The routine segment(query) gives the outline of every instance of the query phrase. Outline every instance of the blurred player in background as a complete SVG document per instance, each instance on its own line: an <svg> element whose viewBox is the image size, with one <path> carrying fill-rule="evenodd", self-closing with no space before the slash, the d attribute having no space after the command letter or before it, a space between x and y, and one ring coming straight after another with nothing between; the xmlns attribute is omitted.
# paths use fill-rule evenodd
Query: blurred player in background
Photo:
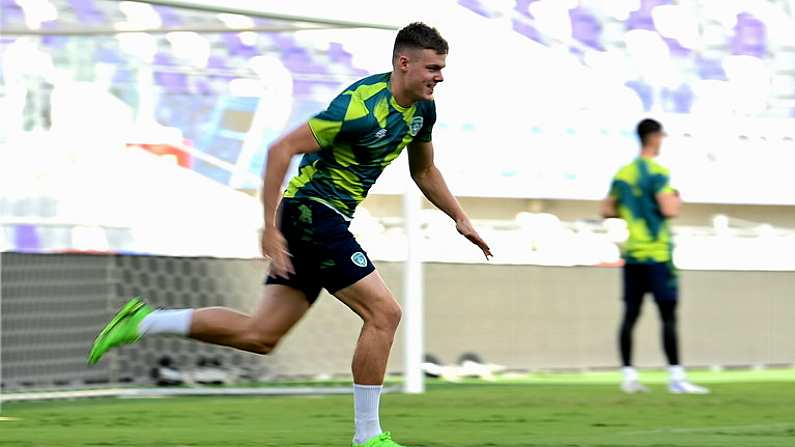
<svg viewBox="0 0 795 447"><path fill-rule="evenodd" d="M302 318L324 288L364 319L352 363L354 383L355 447L399 447L380 426L379 401L389 354L401 315L401 308L348 228L356 207L385 168L408 146L411 177L427 198L454 220L458 231L482 250L487 259L492 254L451 192L433 161L432 129L436 116L433 94L435 86L442 81L448 44L435 29L416 22L398 32L392 54L393 72L369 76L351 85L321 113L271 145L265 171L263 196L265 225L261 248L272 264L264 294L254 315L246 315L227 308L153 310L138 299L131 300L98 335L88 361L95 364L109 348L138 340L144 335L173 334L262 354L270 353L283 336ZM281 189L291 157L303 154L298 174L292 178L280 201Z"/></svg>
<svg viewBox="0 0 795 447"><path fill-rule="evenodd" d="M708 393L708 389L689 383L679 358L676 312L678 301L678 276L672 260L672 239L668 220L677 216L682 203L677 191L670 186L669 171L654 160L659 154L662 141L665 135L661 123L651 119L644 119L637 126L637 134L641 143L640 156L619 170L613 180L608 197L603 201L601 212L604 218L618 217L626 221L630 235L623 248L624 267L623 272L624 312L619 335L619 344L623 368L623 381L620 389L628 393L645 392L649 389L640 383L637 371L632 367L632 333L640 313L645 295L652 292L658 308L662 326L662 339L670 374L669 391L673 393Z"/></svg>

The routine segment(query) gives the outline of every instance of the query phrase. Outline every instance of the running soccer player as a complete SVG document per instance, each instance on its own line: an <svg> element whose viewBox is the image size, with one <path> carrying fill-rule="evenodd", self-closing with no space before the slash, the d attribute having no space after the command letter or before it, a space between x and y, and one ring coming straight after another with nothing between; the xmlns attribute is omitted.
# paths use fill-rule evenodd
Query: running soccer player
<svg viewBox="0 0 795 447"><path fill-rule="evenodd" d="M398 32L394 45L391 72L369 76L351 85L331 102L328 108L270 146L264 178L264 224L262 253L272 261L263 296L253 316L225 308L154 310L134 297L97 336L88 361L95 364L108 349L156 334L173 334L261 354L269 354L286 333L303 317L324 287L363 319L363 324L352 361L355 425L353 447L399 447L388 432L382 432L379 417L379 401L389 353L401 315L401 308L363 250L348 229L355 210L383 170L408 146L411 177L428 199L455 221L458 232L482 250L488 260L492 253L450 191L433 161L432 130L436 117L433 95L436 85L442 81L448 45L437 30L421 23L412 23ZM280 203L280 191L291 157L303 153L298 174L291 179Z"/></svg>
<svg viewBox="0 0 795 447"><path fill-rule="evenodd" d="M637 134L641 143L640 156L619 170L612 182L609 195L602 203L601 213L605 218L619 217L628 223L629 237L623 248L624 267L623 272L624 312L619 334L619 344L624 376L621 388L626 393L647 392L648 388L640 383L637 371L632 367L632 332L640 313L644 297L649 292L653 294L660 315L664 350L669 366L670 379L669 392L703 394L709 391L688 381L679 359L676 320L676 309L678 301L678 276L672 261L672 241L668 220L677 216L681 207L681 201L677 192L669 184L669 171L654 160L659 154L662 141L665 135L661 123L651 119L644 119L637 126Z"/></svg>

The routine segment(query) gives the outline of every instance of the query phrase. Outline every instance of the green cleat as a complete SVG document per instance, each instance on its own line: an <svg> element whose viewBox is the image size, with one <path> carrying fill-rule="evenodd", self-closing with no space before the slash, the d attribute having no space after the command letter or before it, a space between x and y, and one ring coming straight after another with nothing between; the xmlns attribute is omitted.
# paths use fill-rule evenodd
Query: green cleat
<svg viewBox="0 0 795 447"><path fill-rule="evenodd" d="M96 338L88 358L88 364L96 364L108 350L119 345L133 343L139 340L141 336L138 332L138 327L143 318L152 312L152 308L136 297L128 301L125 305L102 330Z"/></svg>
<svg viewBox="0 0 795 447"><path fill-rule="evenodd" d="M384 432L377 436L370 439L364 443L360 444L353 443L351 447L404 447L397 443L392 440L390 432Z"/></svg>

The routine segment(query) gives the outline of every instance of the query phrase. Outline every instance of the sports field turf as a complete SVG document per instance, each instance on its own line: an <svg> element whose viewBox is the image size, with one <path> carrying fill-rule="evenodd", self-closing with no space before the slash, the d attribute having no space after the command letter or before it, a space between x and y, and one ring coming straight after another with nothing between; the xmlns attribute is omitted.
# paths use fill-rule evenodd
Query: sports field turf
<svg viewBox="0 0 795 447"><path fill-rule="evenodd" d="M653 388L651 394L626 396L617 391L615 374L536 375L490 383L474 381L461 384L430 383L425 395L388 394L382 398L382 423L393 432L396 440L409 446L544 446L602 446L795 447L795 370L774 371L691 374L693 379L712 387L713 394L705 396L669 395L664 389L662 373L641 374ZM149 399L102 399L4 404L2 416L19 418L0 422L0 446L302 446L350 446L352 412L351 395L312 397L192 397Z"/></svg>

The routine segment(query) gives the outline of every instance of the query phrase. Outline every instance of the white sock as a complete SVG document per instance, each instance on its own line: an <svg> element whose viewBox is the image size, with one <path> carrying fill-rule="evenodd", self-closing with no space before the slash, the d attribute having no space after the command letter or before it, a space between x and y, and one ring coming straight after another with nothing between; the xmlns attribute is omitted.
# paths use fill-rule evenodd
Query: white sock
<svg viewBox="0 0 795 447"><path fill-rule="evenodd" d="M170 309L166 310L155 310L144 318L139 325L138 330L140 335L165 334L180 335L185 336L189 333L192 317L193 309Z"/></svg>
<svg viewBox="0 0 795 447"><path fill-rule="evenodd" d="M683 367L679 365L674 365L669 367L669 372L671 381L677 382L686 380L686 375L685 371Z"/></svg>
<svg viewBox="0 0 795 447"><path fill-rule="evenodd" d="M637 381L639 380L639 376L637 372L634 367L623 367L622 370L624 377L624 381L627 382L632 382Z"/></svg>
<svg viewBox="0 0 795 447"><path fill-rule="evenodd" d="M383 386L379 385L362 385L354 384L355 435L353 443L360 444L382 433L379 417L379 406L380 396Z"/></svg>

